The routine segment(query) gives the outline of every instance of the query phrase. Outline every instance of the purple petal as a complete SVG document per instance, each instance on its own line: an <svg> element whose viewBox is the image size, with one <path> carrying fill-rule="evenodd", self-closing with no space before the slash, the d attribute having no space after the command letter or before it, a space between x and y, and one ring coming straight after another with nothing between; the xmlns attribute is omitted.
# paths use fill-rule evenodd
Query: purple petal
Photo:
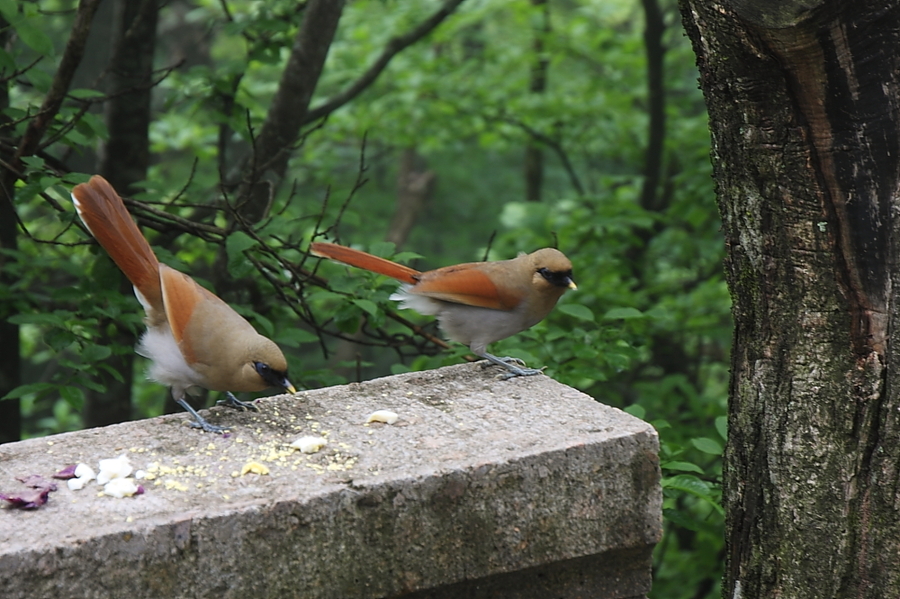
<svg viewBox="0 0 900 599"><path fill-rule="evenodd" d="M28 490L16 495L7 495L0 492L0 499L7 501L15 508L22 509L36 509L47 502L50 492L56 489L44 488Z"/></svg>
<svg viewBox="0 0 900 599"><path fill-rule="evenodd" d="M0 493L0 500L4 500L10 503L13 507L21 509L35 509L46 503L49 497L49 493L57 490L56 484L45 479L39 475L31 475L16 478L31 489L15 494L8 494Z"/></svg>
<svg viewBox="0 0 900 599"><path fill-rule="evenodd" d="M76 463L66 467L58 472L51 477L55 479L66 480L76 477L75 472L77 467Z"/></svg>
<svg viewBox="0 0 900 599"><path fill-rule="evenodd" d="M56 484L45 479L39 475L34 474L24 477L18 477L15 479L30 487L36 489L49 489L49 491L54 491L57 489Z"/></svg>

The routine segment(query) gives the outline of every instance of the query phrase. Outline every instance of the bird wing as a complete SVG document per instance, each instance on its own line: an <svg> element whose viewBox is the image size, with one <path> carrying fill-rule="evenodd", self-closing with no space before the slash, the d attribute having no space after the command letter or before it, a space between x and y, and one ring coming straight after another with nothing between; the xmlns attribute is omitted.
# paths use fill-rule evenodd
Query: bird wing
<svg viewBox="0 0 900 599"><path fill-rule="evenodd" d="M352 266L387 276L408 284L415 284L421 273L415 269L372 255L362 251L330 243L315 242L310 245L311 253L316 256L331 259Z"/></svg>
<svg viewBox="0 0 900 599"><path fill-rule="evenodd" d="M192 317L199 304L207 299L202 288L190 277L161 263L159 271L166 316L174 338L189 365L197 362L195 352L185 333Z"/></svg>
<svg viewBox="0 0 900 599"><path fill-rule="evenodd" d="M420 276L419 281L407 292L447 301L467 305L506 311L512 310L521 303L522 295L502 286L498 286L490 276L481 269L484 263L470 263L446 267L424 273Z"/></svg>
<svg viewBox="0 0 900 599"><path fill-rule="evenodd" d="M159 263L154 253L129 213L120 197L113 188L103 177L95 175L88 182L77 185L72 191L72 198L81 220L153 310L162 310L162 298L159 277Z"/></svg>

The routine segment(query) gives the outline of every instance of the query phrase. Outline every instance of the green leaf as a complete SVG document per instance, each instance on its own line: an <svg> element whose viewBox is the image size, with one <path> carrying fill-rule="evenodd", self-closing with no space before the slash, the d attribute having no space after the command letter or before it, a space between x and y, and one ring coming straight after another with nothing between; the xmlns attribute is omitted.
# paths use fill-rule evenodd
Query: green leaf
<svg viewBox="0 0 900 599"><path fill-rule="evenodd" d="M406 264L413 260L422 258L423 256L418 253L410 251L404 251L400 252L393 256L392 260Z"/></svg>
<svg viewBox="0 0 900 599"><path fill-rule="evenodd" d="M73 408L77 410L81 409L84 403L84 393L80 388L72 386L63 386L59 388L60 395L65 401L68 404Z"/></svg>
<svg viewBox="0 0 900 599"><path fill-rule="evenodd" d="M265 335L271 337L274 333L275 327L271 320L260 314L253 311L253 317L257 325L257 328L262 330Z"/></svg>
<svg viewBox="0 0 900 599"><path fill-rule="evenodd" d="M33 313L31 314L20 314L12 316L7 319L9 323L22 325L23 324L46 325L57 327L66 327L66 320L59 315L54 313Z"/></svg>
<svg viewBox="0 0 900 599"><path fill-rule="evenodd" d="M718 442L712 439L704 437L690 439L693 446L703 452L714 455L722 455L723 451L722 445Z"/></svg>
<svg viewBox="0 0 900 599"><path fill-rule="evenodd" d="M32 393L36 393L41 394L56 387L56 385L49 383L31 383L17 386L0 399L0 400L11 399L16 399Z"/></svg>
<svg viewBox="0 0 900 599"><path fill-rule="evenodd" d="M370 244L370 253L380 257L388 257L392 256L396 248L394 242L382 241L381 241Z"/></svg>
<svg viewBox="0 0 900 599"><path fill-rule="evenodd" d="M93 345L88 345L82 350L81 357L85 362L90 363L101 361L109 357L112 353L111 349L107 346Z"/></svg>
<svg viewBox="0 0 900 599"><path fill-rule="evenodd" d="M663 488L683 491L698 497L707 498L711 497L711 493L709 484L693 475L687 474L684 474L662 479L661 484Z"/></svg>
<svg viewBox="0 0 900 599"><path fill-rule="evenodd" d="M592 322L595 321L594 313L586 306L579 304L565 303L567 304L561 304L557 306L557 310L581 320Z"/></svg>
<svg viewBox="0 0 900 599"><path fill-rule="evenodd" d="M370 300L358 298L352 300L355 305L369 314L373 316L377 316L379 311L377 304L376 304Z"/></svg>
<svg viewBox="0 0 900 599"><path fill-rule="evenodd" d="M685 472L694 472L700 474L704 474L703 469L693 463L680 461L671 461L669 462L665 462L661 464L661 468L669 470L673 470Z"/></svg>
<svg viewBox="0 0 900 599"><path fill-rule="evenodd" d="M16 0L0 0L0 13L7 22L14 22L19 17L18 8L18 4Z"/></svg>
<svg viewBox="0 0 900 599"><path fill-rule="evenodd" d="M645 314L638 310L632 307L620 307L618 308L613 308L609 310L604 314L603 318L607 320L624 319L644 318Z"/></svg>
<svg viewBox="0 0 900 599"><path fill-rule="evenodd" d="M47 56L53 55L53 44L51 39L38 25L38 18L26 18L15 19L14 27L21 41L38 53Z"/></svg>
<svg viewBox="0 0 900 599"><path fill-rule="evenodd" d="M315 342L319 339L315 334L298 327L288 327L282 329L274 339L278 344L293 347L299 347L301 344Z"/></svg>
<svg viewBox="0 0 900 599"><path fill-rule="evenodd" d="M226 251L228 259L228 269L231 274L236 277L240 277L246 274L248 267L248 262L243 252L255 245L255 241L248 235L240 230L228 236L226 240Z"/></svg>
<svg viewBox="0 0 900 599"><path fill-rule="evenodd" d="M727 416L720 416L715 419L715 426L717 431L722 438L722 439L727 440Z"/></svg>
<svg viewBox="0 0 900 599"><path fill-rule="evenodd" d="M644 407L638 404L633 404L623 408L623 411L635 417L640 419L644 419L646 415L646 411Z"/></svg>
<svg viewBox="0 0 900 599"><path fill-rule="evenodd" d="M1 48L0 49L0 72L4 71L8 72L12 72L16 70L16 64L14 59L12 55L8 52Z"/></svg>
<svg viewBox="0 0 900 599"><path fill-rule="evenodd" d="M69 93L72 97L80 99L97 98L103 97L105 94L97 90L84 88L80 88L76 89L72 89Z"/></svg>
<svg viewBox="0 0 900 599"><path fill-rule="evenodd" d="M696 520L687 516L679 510L668 508L663 509L663 515L665 519L677 525L694 531L698 531L701 529Z"/></svg>

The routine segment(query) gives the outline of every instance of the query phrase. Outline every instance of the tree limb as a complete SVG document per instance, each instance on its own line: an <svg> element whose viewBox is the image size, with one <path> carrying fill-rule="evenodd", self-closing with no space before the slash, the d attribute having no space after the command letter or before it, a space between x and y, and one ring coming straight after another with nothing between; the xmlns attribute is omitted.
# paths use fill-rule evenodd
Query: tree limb
<svg viewBox="0 0 900 599"><path fill-rule="evenodd" d="M252 154L242 168L242 181L238 192L236 205L244 218L254 222L261 220L267 213L274 186L278 185L284 177L291 151L300 133L314 91L318 82L344 6L343 0L310 0L306 8L302 24L294 41L290 55L264 123L254 143Z"/></svg>
<svg viewBox="0 0 900 599"><path fill-rule="evenodd" d="M101 0L80 0L70 34L59 66L54 75L52 83L39 112L29 123L17 150L13 165L17 168L22 157L31 156L37 149L43 136L60 108L70 87L73 76L82 59L92 20Z"/></svg>
<svg viewBox="0 0 900 599"><path fill-rule="evenodd" d="M304 124L326 116L350 101L372 84L395 56L404 49L414 44L429 34L452 13L465 0L447 0L443 6L431 16L410 32L400 36L391 38L386 45L382 53L363 75L347 88L324 103L308 111L304 120Z"/></svg>

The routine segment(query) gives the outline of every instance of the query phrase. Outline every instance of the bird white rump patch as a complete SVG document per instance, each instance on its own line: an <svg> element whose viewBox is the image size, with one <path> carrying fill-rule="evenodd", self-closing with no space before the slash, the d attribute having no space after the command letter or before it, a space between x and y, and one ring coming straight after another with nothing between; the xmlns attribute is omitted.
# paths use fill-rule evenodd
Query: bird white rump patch
<svg viewBox="0 0 900 599"><path fill-rule="evenodd" d="M153 361L147 373L150 379L170 387L184 388L184 381L190 381L192 385L203 386L204 382L198 373L188 365L169 327L165 326L148 329L142 336L136 350L138 354Z"/></svg>

